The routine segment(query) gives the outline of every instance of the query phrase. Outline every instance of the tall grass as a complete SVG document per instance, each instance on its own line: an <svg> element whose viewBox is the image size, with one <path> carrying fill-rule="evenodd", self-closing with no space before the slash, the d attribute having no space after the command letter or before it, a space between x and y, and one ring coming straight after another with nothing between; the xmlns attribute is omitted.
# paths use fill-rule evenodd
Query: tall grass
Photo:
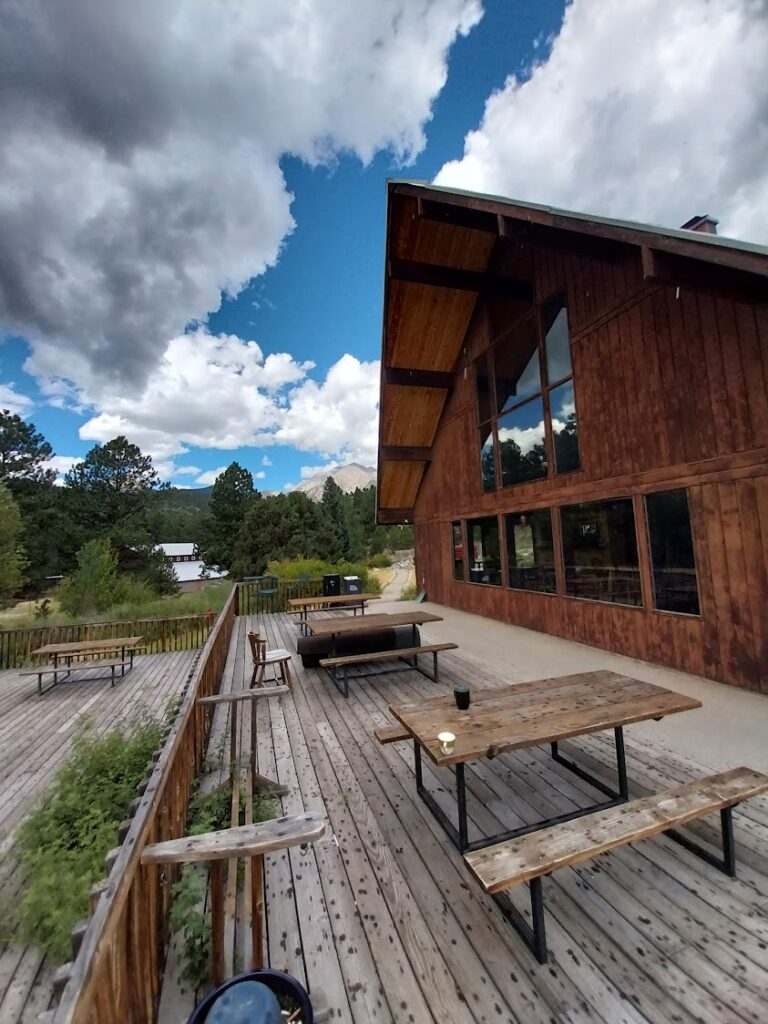
<svg viewBox="0 0 768 1024"><path fill-rule="evenodd" d="M221 610L231 590L231 581L211 582L201 591L182 593L173 596L159 597L138 602L129 602L113 607L107 612L79 617L70 617L59 611L55 602L55 591L53 596L51 614L44 618L36 617L32 609L19 615L7 614L0 616L0 630L11 630L60 625L151 618L167 618L190 614L204 614L210 610L217 613Z"/></svg>

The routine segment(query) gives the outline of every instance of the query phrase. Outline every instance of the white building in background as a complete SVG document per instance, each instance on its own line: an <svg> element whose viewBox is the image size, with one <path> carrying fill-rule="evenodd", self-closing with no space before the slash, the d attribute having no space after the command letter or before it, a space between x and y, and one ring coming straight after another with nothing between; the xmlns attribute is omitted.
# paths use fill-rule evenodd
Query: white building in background
<svg viewBox="0 0 768 1024"><path fill-rule="evenodd" d="M157 545L172 562L175 574L182 592L200 590L208 581L222 578L227 574L204 568L204 563L200 558L195 544L191 542L181 543L164 543Z"/></svg>

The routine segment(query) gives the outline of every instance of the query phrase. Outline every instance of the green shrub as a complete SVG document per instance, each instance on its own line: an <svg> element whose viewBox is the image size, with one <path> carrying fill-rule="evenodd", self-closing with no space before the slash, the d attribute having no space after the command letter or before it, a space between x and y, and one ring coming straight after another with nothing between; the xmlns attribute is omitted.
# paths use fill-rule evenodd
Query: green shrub
<svg viewBox="0 0 768 1024"><path fill-rule="evenodd" d="M210 907L205 912L205 898L208 882L208 871L206 865L191 862L183 867L180 880L172 886L173 899L170 915L171 930L181 935L181 977L195 991L209 986L211 972L211 940ZM225 755L222 747L202 768L197 787L190 801L186 829L187 835L198 835L230 827L232 810L232 790L228 782L204 793L199 785L201 779L222 764ZM278 802L266 795L254 794L251 814L254 822L270 820L280 815ZM239 820L243 819L243 792L241 786Z"/></svg>
<svg viewBox="0 0 768 1024"><path fill-rule="evenodd" d="M77 557L78 565L77 570L61 582L57 590L57 596L60 606L65 613L74 616L95 612L105 612L124 599L128 591L128 582L119 576L117 570L117 555L107 539L95 539L85 544L80 550Z"/></svg>
<svg viewBox="0 0 768 1024"><path fill-rule="evenodd" d="M94 882L104 875L104 856L116 844L118 827L125 817L150 759L160 740L160 724L146 719L129 734L116 730L96 736L87 725L75 739L71 753L37 806L17 831L13 847L20 858L23 886L21 899L16 909L18 930L21 940L62 961L71 955L70 930L78 921L87 916L89 891Z"/></svg>
<svg viewBox="0 0 768 1024"><path fill-rule="evenodd" d="M398 600L405 601L410 601L415 600L418 594L416 583L408 583L403 589Z"/></svg>
<svg viewBox="0 0 768 1024"><path fill-rule="evenodd" d="M273 561L268 563L268 572L282 580L295 581L314 579L321 579L323 575L330 573L337 573L342 576L360 576L364 591L370 593L380 593L381 585L374 575L369 572L369 567L363 563L340 562L333 564L327 563L319 559L296 559L292 560Z"/></svg>
<svg viewBox="0 0 768 1024"><path fill-rule="evenodd" d="M389 568L393 563L392 557L384 553L378 553L371 556L368 560L368 565L373 568Z"/></svg>

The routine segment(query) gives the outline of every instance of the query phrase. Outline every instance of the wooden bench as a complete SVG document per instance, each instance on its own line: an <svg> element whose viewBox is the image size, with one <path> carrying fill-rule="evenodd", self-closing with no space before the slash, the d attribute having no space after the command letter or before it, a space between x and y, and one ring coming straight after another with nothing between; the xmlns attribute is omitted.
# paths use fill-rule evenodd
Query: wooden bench
<svg viewBox="0 0 768 1024"><path fill-rule="evenodd" d="M398 723L394 725L385 726L374 729L374 735L377 741L383 745L404 740L412 739L411 733Z"/></svg>
<svg viewBox="0 0 768 1024"><path fill-rule="evenodd" d="M62 675L64 679L68 678L71 672L75 671L110 668L111 686L115 686L115 669L121 668L120 677L124 676L126 667L132 668L132 660L126 661L119 659L95 659L97 660L81 661L55 665L50 664L19 672L21 676L38 676L38 696L52 689L59 681L58 676ZM54 675L54 683L43 691L42 684L43 676Z"/></svg>
<svg viewBox="0 0 768 1024"><path fill-rule="evenodd" d="M671 788L657 794L622 804L479 849L465 854L465 861L486 892L496 896L518 883L529 881L533 928L507 900L501 904L504 913L540 962L545 964L547 956L542 877L559 868L580 863L606 851L664 832L686 848L735 878L735 855L731 812L734 805L768 790L768 776L745 768L738 768ZM676 827L718 810L721 812L723 858L719 858L689 838L672 830Z"/></svg>
<svg viewBox="0 0 768 1024"><path fill-rule="evenodd" d="M367 653L320 659L319 665L328 670L331 677L344 696L348 697L349 689L348 684L350 678L358 678L374 674L365 671L352 676L348 674L348 667L361 664L402 659L413 659L408 666L416 669L435 682L439 681L438 670L438 652L457 649L459 645L450 641L441 643L369 652ZM433 654L433 671L431 676L418 665L418 655ZM338 669L342 670L339 676Z"/></svg>

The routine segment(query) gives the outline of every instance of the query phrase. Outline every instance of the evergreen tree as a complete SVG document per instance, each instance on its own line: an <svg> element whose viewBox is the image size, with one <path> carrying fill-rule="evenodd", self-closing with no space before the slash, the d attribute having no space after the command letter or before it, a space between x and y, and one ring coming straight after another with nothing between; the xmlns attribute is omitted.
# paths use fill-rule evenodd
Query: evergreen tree
<svg viewBox="0 0 768 1024"><path fill-rule="evenodd" d="M78 562L77 569L73 575L63 580L55 592L62 610L73 617L91 613L106 612L122 599L126 590L125 583L118 574L118 558L107 538L93 539L85 544L78 554Z"/></svg>
<svg viewBox="0 0 768 1024"><path fill-rule="evenodd" d="M350 560L352 552L352 533L350 529L350 521L344 494L331 475L326 480L323 488L322 505L323 511L328 519L336 539L336 554L332 561L343 560Z"/></svg>
<svg viewBox="0 0 768 1024"><path fill-rule="evenodd" d="M254 487L252 474L234 461L216 480L211 497L208 516L201 529L200 550L205 564L217 570L232 573L235 569L240 534L244 527L247 511L261 496Z"/></svg>
<svg viewBox="0 0 768 1024"><path fill-rule="evenodd" d="M11 601L20 589L24 579L24 571L26 560L20 542L22 531L22 523L18 508L7 486L0 480L0 606Z"/></svg>
<svg viewBox="0 0 768 1024"><path fill-rule="evenodd" d="M239 539L236 561L236 571L241 575L252 575L264 573L269 561L299 558L320 558L326 561L335 561L336 539L332 526L323 513L322 507L300 492L265 497L250 506Z"/></svg>
<svg viewBox="0 0 768 1024"><path fill-rule="evenodd" d="M76 465L66 474L65 483L73 492L81 522L91 535L107 536L117 545L129 545L148 541L148 522L153 492L160 487L159 478L150 458L123 436L119 436L103 445L97 445L88 452L83 462Z"/></svg>
<svg viewBox="0 0 768 1024"><path fill-rule="evenodd" d="M0 411L0 480L32 480L42 483L53 483L55 479L55 471L44 468L44 463L52 457L53 453L52 447L31 423L27 423L17 415L10 413L8 409Z"/></svg>

